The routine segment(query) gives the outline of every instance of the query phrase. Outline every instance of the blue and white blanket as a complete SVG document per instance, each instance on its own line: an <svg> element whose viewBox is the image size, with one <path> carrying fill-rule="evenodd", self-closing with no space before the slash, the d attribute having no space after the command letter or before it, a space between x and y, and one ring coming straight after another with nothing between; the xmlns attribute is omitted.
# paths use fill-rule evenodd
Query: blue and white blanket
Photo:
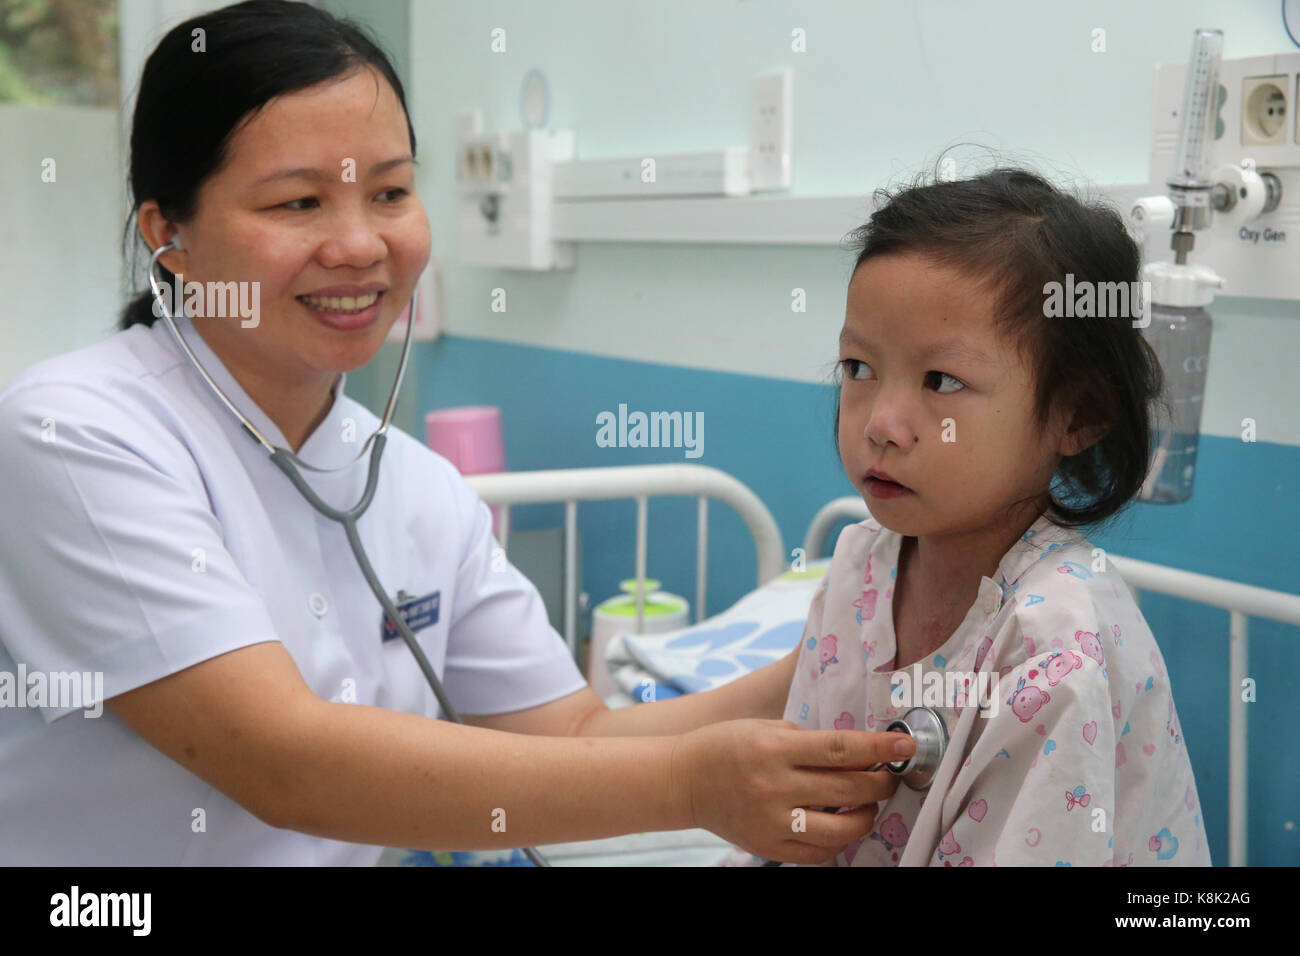
<svg viewBox="0 0 1300 956"><path fill-rule="evenodd" d="M610 705L649 701L714 689L788 655L802 635L811 601L830 561L813 562L804 572L788 572L742 598L728 610L696 625L670 632L648 635L622 634L609 639L604 659L612 677L626 698L616 694Z"/></svg>

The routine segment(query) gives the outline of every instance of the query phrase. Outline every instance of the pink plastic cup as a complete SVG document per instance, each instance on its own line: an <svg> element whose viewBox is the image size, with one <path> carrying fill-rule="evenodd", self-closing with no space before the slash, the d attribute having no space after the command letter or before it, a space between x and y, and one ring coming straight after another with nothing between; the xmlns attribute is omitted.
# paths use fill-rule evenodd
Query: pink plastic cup
<svg viewBox="0 0 1300 956"><path fill-rule="evenodd" d="M425 417L427 443L430 448L447 459L465 476L505 471L505 462L501 408L492 406L463 406L437 410L429 413ZM499 509L493 508L493 533L498 535Z"/></svg>

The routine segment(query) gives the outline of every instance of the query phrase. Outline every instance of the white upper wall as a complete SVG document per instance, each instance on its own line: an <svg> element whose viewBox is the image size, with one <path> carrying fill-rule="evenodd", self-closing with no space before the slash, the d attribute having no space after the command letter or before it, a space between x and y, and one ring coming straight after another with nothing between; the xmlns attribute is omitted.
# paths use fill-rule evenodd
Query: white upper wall
<svg viewBox="0 0 1300 956"><path fill-rule="evenodd" d="M452 134L457 113L480 107L486 128L520 128L519 85L529 68L543 69L551 89L550 127L574 130L580 159L746 146L751 80L759 72L789 67L794 71L794 194L861 194L932 165L945 147L966 141L987 145L1060 181L1101 184L1147 182L1151 99L1156 63L1186 60L1195 27L1223 28L1228 58L1288 50L1278 3L1101 0L1069 6L1022 0L987 2L781 2L664 0L649 5L557 0L543 4L418 0L412 5L410 103L419 140L420 189L446 269L446 331L453 334L654 362L806 381L824 381L835 358L851 258L836 248L580 243L572 273L528 274L460 266L456 249ZM1224 297L1212 309L1216 324L1203 425L1206 434L1239 435L1243 416L1259 420L1259 440L1300 444L1300 382L1285 357L1300 351L1300 304ZM508 312L491 312L492 289L506 288ZM806 289L807 313L790 311L794 288ZM490 51L491 30L506 30L506 53ZM806 32L807 52L791 52L791 32ZM1106 52L1093 53L1094 29L1105 29Z"/></svg>

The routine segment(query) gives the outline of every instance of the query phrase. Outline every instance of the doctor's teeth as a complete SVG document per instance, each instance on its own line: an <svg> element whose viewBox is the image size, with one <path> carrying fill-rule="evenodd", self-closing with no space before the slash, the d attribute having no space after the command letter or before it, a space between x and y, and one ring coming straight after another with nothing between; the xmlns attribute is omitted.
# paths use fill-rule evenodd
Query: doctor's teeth
<svg viewBox="0 0 1300 956"><path fill-rule="evenodd" d="M299 300L313 308L329 311L351 312L366 309L378 299L380 293L370 293L359 297L317 297L305 295L298 296Z"/></svg>

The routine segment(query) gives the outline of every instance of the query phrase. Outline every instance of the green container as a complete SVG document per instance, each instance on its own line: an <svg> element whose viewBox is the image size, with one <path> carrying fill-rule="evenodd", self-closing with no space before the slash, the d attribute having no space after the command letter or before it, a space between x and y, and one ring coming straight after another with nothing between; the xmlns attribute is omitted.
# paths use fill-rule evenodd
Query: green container
<svg viewBox="0 0 1300 956"><path fill-rule="evenodd" d="M604 649L614 635L637 633L637 583L634 578L621 582L620 587L625 593L602 602L592 611L591 654L588 670L588 679L592 689L604 700L617 687L605 668ZM645 591L643 633L649 634L666 632L686 627L690 624L689 602L679 596L657 590L661 582L647 578L644 582Z"/></svg>

